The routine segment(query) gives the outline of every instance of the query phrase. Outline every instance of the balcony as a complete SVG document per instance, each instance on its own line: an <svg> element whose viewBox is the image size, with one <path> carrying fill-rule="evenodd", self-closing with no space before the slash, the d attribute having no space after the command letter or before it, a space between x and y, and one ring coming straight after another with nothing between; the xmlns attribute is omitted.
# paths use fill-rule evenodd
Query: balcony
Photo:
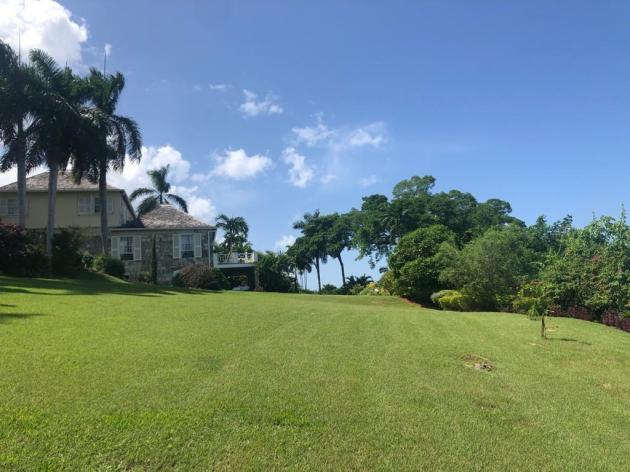
<svg viewBox="0 0 630 472"><path fill-rule="evenodd" d="M213 263L214 267L223 268L252 266L256 264L257 260L257 254L253 252L246 253L215 254L213 254Z"/></svg>

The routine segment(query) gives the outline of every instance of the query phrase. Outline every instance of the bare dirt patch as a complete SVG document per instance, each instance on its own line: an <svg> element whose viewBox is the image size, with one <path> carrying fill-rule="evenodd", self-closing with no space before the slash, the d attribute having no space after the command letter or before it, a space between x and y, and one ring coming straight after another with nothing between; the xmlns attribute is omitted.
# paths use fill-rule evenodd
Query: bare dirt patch
<svg viewBox="0 0 630 472"><path fill-rule="evenodd" d="M494 370L497 368L492 361L488 359L478 355L474 354L466 354L462 359L466 367L475 369L481 371L489 372Z"/></svg>

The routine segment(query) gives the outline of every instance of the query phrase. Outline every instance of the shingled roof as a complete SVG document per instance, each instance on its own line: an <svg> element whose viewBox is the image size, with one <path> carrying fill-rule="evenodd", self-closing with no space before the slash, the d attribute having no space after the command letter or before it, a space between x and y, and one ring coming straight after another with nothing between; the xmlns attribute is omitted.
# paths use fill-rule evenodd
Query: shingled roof
<svg viewBox="0 0 630 472"><path fill-rule="evenodd" d="M198 220L186 213L168 204L157 205L155 209L141 216L137 219L126 224L122 227L131 228L162 229L212 229L214 227Z"/></svg>
<svg viewBox="0 0 630 472"><path fill-rule="evenodd" d="M98 191L98 183L93 183L84 177L79 184L74 182L71 172L58 173L57 192L70 191ZM49 172L43 172L26 178L26 186L27 192L48 192ZM0 192L17 192L17 181L0 187ZM121 191L121 189L108 185L108 190L117 191Z"/></svg>

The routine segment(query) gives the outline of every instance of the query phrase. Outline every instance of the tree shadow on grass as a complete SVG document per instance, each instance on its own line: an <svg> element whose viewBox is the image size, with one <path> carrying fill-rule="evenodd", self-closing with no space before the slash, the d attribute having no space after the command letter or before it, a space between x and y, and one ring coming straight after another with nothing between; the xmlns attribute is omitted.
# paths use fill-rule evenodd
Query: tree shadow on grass
<svg viewBox="0 0 630 472"><path fill-rule="evenodd" d="M185 289L127 282L96 274L86 273L75 279L65 278L12 278L7 281L0 280L0 293L7 293L41 295L89 295L106 294L125 295L145 297L158 297L182 293L191 294L207 293L205 291Z"/></svg>
<svg viewBox="0 0 630 472"><path fill-rule="evenodd" d="M15 320L24 320L33 317L45 316L44 314L38 313L18 313L12 312L6 313L0 312L0 324L9 322Z"/></svg>

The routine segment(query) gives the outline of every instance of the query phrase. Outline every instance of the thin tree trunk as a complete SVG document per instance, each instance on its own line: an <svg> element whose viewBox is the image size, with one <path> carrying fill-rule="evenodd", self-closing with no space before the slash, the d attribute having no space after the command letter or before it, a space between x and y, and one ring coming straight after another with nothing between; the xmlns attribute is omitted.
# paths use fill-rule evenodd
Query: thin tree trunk
<svg viewBox="0 0 630 472"><path fill-rule="evenodd" d="M58 164L54 163L50 163L49 166L48 200L48 214L46 238L46 253L49 259L49 264L52 264L52 242L55 226L56 195L58 174L59 170Z"/></svg>
<svg viewBox="0 0 630 472"><path fill-rule="evenodd" d="M322 292L321 291L321 285L320 272L320 268L319 257L316 257L316 265L318 284L318 293Z"/></svg>
<svg viewBox="0 0 630 472"><path fill-rule="evenodd" d="M102 252L105 256L109 254L108 227L108 213L107 190L107 183L106 179L107 167L102 165L101 164L99 171L99 188L100 210L101 236L102 242Z"/></svg>
<svg viewBox="0 0 630 472"><path fill-rule="evenodd" d="M26 225L26 213L27 209L26 194L26 148L22 121L19 119L17 132L18 136L18 145L17 178L18 202L18 226L24 228Z"/></svg>
<svg viewBox="0 0 630 472"><path fill-rule="evenodd" d="M344 264L342 260L341 254L339 254L337 258L338 258L340 264L342 276L342 287L345 286L345 271Z"/></svg>
<svg viewBox="0 0 630 472"><path fill-rule="evenodd" d="M545 315L543 314L541 318L541 336L542 338L546 338L546 332L545 319Z"/></svg>

